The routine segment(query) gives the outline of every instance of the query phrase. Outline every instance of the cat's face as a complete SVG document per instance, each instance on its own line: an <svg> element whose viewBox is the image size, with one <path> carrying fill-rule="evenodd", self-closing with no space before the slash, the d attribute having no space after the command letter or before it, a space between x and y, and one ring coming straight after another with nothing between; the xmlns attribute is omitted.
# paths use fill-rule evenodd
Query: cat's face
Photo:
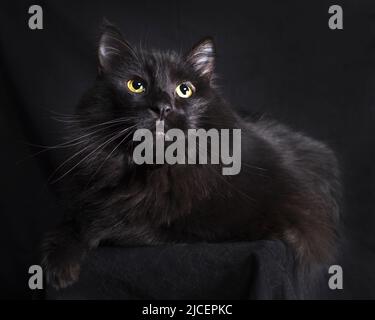
<svg viewBox="0 0 375 320"><path fill-rule="evenodd" d="M164 120L166 131L170 128L178 128L184 130L191 128L214 127L209 122L215 97L215 92L212 86L214 59L214 46L211 39L205 39L198 43L191 51L183 56L173 52L165 52L145 51L131 47L114 27L108 25L100 39L99 50L99 64L100 76L110 87L113 93L112 106L115 117L127 117L131 124L139 128L154 129L157 120Z"/></svg>

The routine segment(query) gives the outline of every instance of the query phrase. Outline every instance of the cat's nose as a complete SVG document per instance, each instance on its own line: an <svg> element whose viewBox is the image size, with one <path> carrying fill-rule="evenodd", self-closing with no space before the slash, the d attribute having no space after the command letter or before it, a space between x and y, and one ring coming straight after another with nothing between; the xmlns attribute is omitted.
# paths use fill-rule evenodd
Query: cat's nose
<svg viewBox="0 0 375 320"><path fill-rule="evenodd" d="M172 111L172 107L170 105L166 104L161 104L151 108L152 112L153 110L158 116L159 114L160 120L164 120L167 115Z"/></svg>
<svg viewBox="0 0 375 320"><path fill-rule="evenodd" d="M165 117L171 112L172 108L170 106L166 105L162 107L161 106L160 113L160 120L164 120Z"/></svg>

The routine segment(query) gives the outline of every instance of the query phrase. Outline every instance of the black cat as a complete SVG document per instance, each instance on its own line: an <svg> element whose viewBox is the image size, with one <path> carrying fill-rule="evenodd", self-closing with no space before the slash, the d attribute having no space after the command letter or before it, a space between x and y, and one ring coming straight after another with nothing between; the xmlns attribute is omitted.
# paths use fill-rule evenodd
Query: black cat
<svg viewBox="0 0 375 320"><path fill-rule="evenodd" d="M61 225L46 237L43 248L43 263L49 282L57 288L67 287L78 279L81 264L87 253L102 243L117 245L150 245L181 242L215 242L266 239L281 239L293 249L299 266L312 266L328 262L333 255L339 211L340 188L338 166L333 152L323 144L272 121L245 121L223 100L214 84L214 46L211 39L204 39L184 56L171 52L148 51L131 47L113 26L106 24L99 45L99 73L93 88L86 93L77 108L71 140L63 146L75 148L75 153L60 169L70 166L59 178L69 178L70 209ZM143 128L155 130L155 121L163 119L166 127L186 130L190 128L238 128L242 130L242 170L238 175L226 176L221 174L221 165L206 164L138 165L133 162L132 153L135 145L132 136L136 129Z"/></svg>

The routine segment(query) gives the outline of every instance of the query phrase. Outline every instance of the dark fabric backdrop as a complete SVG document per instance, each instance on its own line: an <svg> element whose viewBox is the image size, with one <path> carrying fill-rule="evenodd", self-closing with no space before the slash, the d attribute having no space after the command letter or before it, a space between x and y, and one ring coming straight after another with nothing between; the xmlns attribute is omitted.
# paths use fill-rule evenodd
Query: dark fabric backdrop
<svg viewBox="0 0 375 320"><path fill-rule="evenodd" d="M374 174L375 152L375 1L334 1L344 9L344 30L331 31L328 27L328 9L333 1L246 1L246 6L242 2L230 1L91 1L0 1L0 134L1 144L0 171L0 250L1 254L0 277L0 296L8 298L29 298L30 292L27 287L28 266L37 262L36 249L43 233L61 217L62 209L57 205L54 187L47 184L47 178L65 155L51 152L29 157L39 150L29 144L53 145L61 141L63 125L51 119L51 111L70 115L84 90L93 82L96 72L96 45L101 21L104 16L118 26L130 42L166 49L187 49L202 36L213 35L217 44L217 67L224 96L243 114L257 113L269 115L328 144L336 151L341 163L345 190L343 219L346 233L342 263L344 270L344 291L331 293L330 297L349 298L375 298L375 255ZM44 10L44 30L29 30L28 25L28 7L33 4L40 4Z"/></svg>

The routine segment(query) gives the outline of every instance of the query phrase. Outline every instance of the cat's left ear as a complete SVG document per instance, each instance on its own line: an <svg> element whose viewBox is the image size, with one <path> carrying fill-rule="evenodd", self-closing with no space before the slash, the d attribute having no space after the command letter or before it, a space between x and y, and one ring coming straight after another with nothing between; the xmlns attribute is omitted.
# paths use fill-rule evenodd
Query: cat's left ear
<svg viewBox="0 0 375 320"><path fill-rule="evenodd" d="M215 49L214 43L212 38L208 37L203 39L195 45L187 55L187 60L200 75L207 78L211 80L214 71Z"/></svg>
<svg viewBox="0 0 375 320"><path fill-rule="evenodd" d="M99 68L99 73L111 72L117 69L120 64L135 59L135 52L129 43L125 40L120 32L116 27L106 20L104 20L102 26L102 33L100 39L98 48Z"/></svg>

